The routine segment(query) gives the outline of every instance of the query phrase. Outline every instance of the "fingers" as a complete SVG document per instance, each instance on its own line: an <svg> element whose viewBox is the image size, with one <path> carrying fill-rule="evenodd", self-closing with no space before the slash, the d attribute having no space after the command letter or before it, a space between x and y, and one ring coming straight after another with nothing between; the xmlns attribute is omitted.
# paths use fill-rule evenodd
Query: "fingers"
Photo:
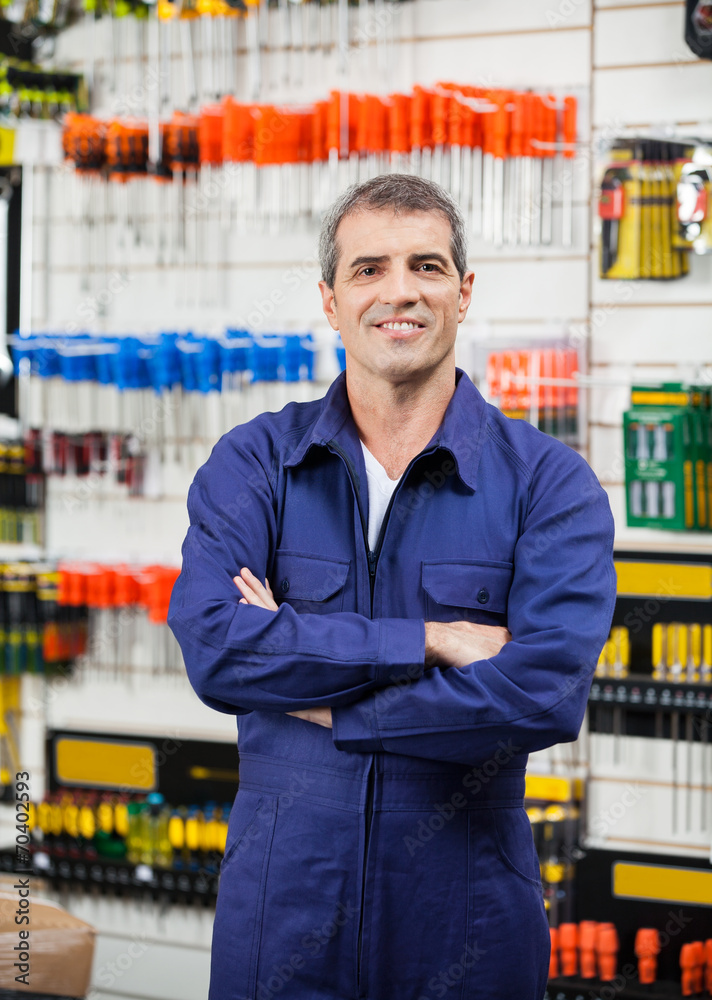
<svg viewBox="0 0 712 1000"><path fill-rule="evenodd" d="M237 576L233 578L233 579L241 594L243 595L239 603L246 603L260 606L264 606L263 603L258 596L241 577Z"/></svg>
<svg viewBox="0 0 712 1000"><path fill-rule="evenodd" d="M243 596L241 603L247 603L274 611L279 610L267 580L265 580L266 587L260 581L247 567L242 567L239 576L234 577L233 580Z"/></svg>

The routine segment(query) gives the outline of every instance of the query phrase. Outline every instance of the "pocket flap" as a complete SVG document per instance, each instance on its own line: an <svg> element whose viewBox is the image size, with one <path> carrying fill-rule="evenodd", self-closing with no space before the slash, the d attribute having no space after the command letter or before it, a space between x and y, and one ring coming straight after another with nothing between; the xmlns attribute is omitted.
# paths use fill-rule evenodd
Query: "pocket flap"
<svg viewBox="0 0 712 1000"><path fill-rule="evenodd" d="M276 600L287 599L321 601L328 599L340 590L345 584L350 562L337 560L286 550L276 550L273 576L270 582Z"/></svg>
<svg viewBox="0 0 712 1000"><path fill-rule="evenodd" d="M513 573L513 564L504 562L482 561L424 561L422 565L422 580L424 589L439 604L476 609L505 614L507 610L508 597Z"/></svg>

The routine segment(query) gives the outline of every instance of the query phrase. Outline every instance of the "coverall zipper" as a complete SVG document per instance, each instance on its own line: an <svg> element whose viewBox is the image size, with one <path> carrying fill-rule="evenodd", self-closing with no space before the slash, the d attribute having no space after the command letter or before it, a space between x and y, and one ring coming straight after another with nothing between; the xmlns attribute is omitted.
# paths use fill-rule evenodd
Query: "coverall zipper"
<svg viewBox="0 0 712 1000"><path fill-rule="evenodd" d="M375 550L370 550L367 527L356 483L355 471L348 456L338 444L333 440L328 443L343 459L350 477L360 517L368 561L370 593L370 617L373 618L373 603L376 569L390 512L396 495L404 479L416 459L410 462L391 496L381 524ZM366 802L364 856L362 871L361 898L357 947L358 962L357 967L357 990L360 995L362 938L365 903L365 888L369 845L372 820L375 777L375 757L370 766L367 782L367 797Z"/></svg>

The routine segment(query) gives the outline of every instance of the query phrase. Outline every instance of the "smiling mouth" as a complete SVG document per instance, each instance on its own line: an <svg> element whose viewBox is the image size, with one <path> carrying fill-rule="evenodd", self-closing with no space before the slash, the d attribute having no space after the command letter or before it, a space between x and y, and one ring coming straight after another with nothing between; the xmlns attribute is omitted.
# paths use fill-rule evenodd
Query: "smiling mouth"
<svg viewBox="0 0 712 1000"><path fill-rule="evenodd" d="M377 324L378 328L387 330L398 331L410 331L423 329L424 325L416 322L408 321L387 321L383 323Z"/></svg>

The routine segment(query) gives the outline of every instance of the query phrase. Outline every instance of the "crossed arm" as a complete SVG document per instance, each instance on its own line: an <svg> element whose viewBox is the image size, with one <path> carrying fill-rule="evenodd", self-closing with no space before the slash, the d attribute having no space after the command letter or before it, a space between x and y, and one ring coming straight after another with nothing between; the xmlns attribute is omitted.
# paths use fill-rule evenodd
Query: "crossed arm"
<svg viewBox="0 0 712 1000"><path fill-rule="evenodd" d="M355 613L297 614L287 602L278 607L265 579L278 536L272 487L261 463L239 442L225 435L195 479L187 496L190 525L183 547L183 568L172 592L167 622L180 642L191 684L203 702L214 709L238 716L256 710L288 713L331 729L335 749L351 752L385 751L443 761L470 763L490 759L506 733L524 753L577 738L596 661L609 630L614 605L613 522L607 497L589 468L563 448L556 450L534 470L526 509L513 554L514 571L508 598L508 621L511 631L464 622L441 623L405 618L370 619ZM236 493L236 481L250 485Z"/></svg>
<svg viewBox="0 0 712 1000"><path fill-rule="evenodd" d="M476 660L488 658L497 654L511 638L509 631L501 627L483 625L465 621L458 621L449 623L425 622L425 670L437 667L463 667ZM239 603L251 604L276 612L278 608L268 580L263 584L247 567L243 567L239 575L233 578L242 596ZM332 729L332 714L330 706L317 706L286 713Z"/></svg>

